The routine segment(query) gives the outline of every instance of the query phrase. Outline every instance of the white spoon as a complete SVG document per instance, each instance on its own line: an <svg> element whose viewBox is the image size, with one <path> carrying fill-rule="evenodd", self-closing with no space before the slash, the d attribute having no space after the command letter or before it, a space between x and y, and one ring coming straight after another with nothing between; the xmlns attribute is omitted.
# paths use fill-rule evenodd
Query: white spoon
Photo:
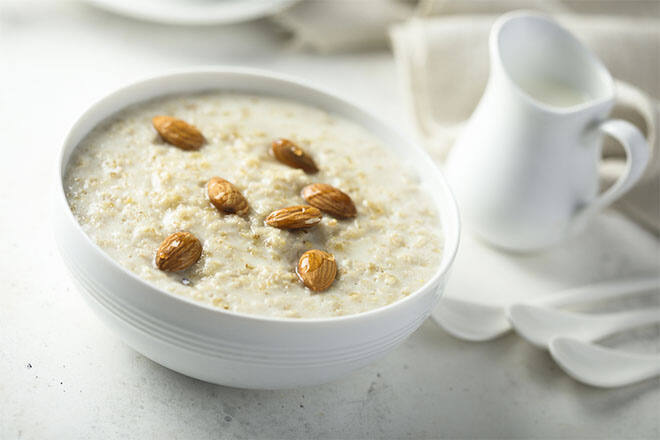
<svg viewBox="0 0 660 440"><path fill-rule="evenodd" d="M443 297L432 314L432 318L449 333L458 338L473 341L486 341L498 337L512 329L508 317L508 312L505 306L479 304L474 302L446 297ZM527 301L524 303L552 306L561 306L598 299L605 299L627 294L635 294L660 288L660 276L649 277L607 282L563 291L534 300Z"/></svg>
<svg viewBox="0 0 660 440"><path fill-rule="evenodd" d="M510 319L513 326L518 333L533 344L545 349L553 338L563 336L590 342L621 331L653 323L660 322L660 308L655 308L604 314L591 314L579 313L524 304L515 304L510 309Z"/></svg>
<svg viewBox="0 0 660 440"><path fill-rule="evenodd" d="M552 340L549 345L550 354L566 373L578 381L597 387L615 387L624 386L660 375L660 355L641 355L628 353L565 337L559 337Z"/></svg>
<svg viewBox="0 0 660 440"><path fill-rule="evenodd" d="M445 331L458 338L471 341L485 341L493 339L511 330L511 326L508 320L505 308L444 297L432 313L432 317Z"/></svg>

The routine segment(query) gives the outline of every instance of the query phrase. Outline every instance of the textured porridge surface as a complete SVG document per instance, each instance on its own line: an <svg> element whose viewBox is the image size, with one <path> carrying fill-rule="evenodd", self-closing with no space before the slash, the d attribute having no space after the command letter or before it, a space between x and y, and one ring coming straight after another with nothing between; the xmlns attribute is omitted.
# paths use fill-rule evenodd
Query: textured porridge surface
<svg viewBox="0 0 660 440"><path fill-rule="evenodd" d="M359 313L386 305L413 293L434 275L441 259L442 241L439 217L430 197L402 158L380 146L380 141L356 124L311 107L276 98L210 92L205 94L166 97L129 107L98 126L79 145L69 163L65 177L66 193L71 209L87 234L115 260L142 278L170 292L237 313L284 317L328 317ZM264 225L264 218L275 209L304 203L299 191L306 185L317 182L328 183L351 195L359 213L355 219L339 220L327 215L313 229L298 231L281 230ZM166 273L154 267L155 250L166 236L181 229L195 234L203 244L203 254L196 264L182 272ZM300 254L315 248L335 254L338 267L337 278L329 290L317 294L304 287L294 272ZM174 116L197 126L208 141L199 151L185 151L164 142L155 131L150 120L157 114ZM206 182L215 175L231 181L247 199L251 208L246 216L221 214L207 199ZM269 153L269 144L276 137L290 138L313 157L321 171L310 175L277 162Z"/></svg>

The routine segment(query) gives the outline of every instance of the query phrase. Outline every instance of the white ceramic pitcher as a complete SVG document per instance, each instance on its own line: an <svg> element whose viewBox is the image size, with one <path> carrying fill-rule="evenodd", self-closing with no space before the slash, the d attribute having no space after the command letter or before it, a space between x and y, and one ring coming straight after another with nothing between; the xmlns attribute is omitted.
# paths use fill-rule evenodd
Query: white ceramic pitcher
<svg viewBox="0 0 660 440"><path fill-rule="evenodd" d="M482 99L451 151L447 161L447 176L458 201L464 222L479 236L498 247L517 251L535 250L554 244L578 229L587 219L622 195L639 179L648 161L649 149L645 139L636 127L624 120L608 120L607 116L615 102L613 79L596 56L551 18L527 12L514 12L501 17L492 27L489 43L491 65L489 81ZM623 145L628 158L626 170L610 188L599 195L598 163L600 159L603 133L612 136Z"/></svg>

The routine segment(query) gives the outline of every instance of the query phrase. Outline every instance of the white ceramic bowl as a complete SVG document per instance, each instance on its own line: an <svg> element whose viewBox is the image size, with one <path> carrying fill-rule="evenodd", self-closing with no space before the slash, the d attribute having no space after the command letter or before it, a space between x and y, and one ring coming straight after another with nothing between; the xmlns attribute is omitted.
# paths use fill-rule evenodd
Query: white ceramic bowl
<svg viewBox="0 0 660 440"><path fill-rule="evenodd" d="M53 213L55 236L63 258L86 300L101 319L134 349L158 363L183 374L214 383L237 387L275 389L322 383L339 377L379 358L399 344L422 324L440 298L457 249L459 237L459 218L454 200L446 183L428 156L419 148L368 114L345 101L295 80L274 74L251 70L219 68L179 72L142 81L116 91L92 106L75 124L65 140L59 159ZM138 278L115 262L85 234L71 212L65 197L62 177L71 154L86 134L102 120L129 105L162 95L203 91L226 90L283 97L320 108L358 123L382 140L385 146L414 163L421 179L435 190L432 197L440 213L445 241L443 257L437 272L424 287L396 303L361 314L325 319L270 318L237 314L202 304L190 299L166 292Z"/></svg>

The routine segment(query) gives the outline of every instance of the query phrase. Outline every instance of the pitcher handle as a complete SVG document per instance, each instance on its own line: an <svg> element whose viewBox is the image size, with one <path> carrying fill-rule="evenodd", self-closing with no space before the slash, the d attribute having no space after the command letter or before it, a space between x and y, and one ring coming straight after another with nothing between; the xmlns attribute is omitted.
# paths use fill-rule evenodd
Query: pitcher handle
<svg viewBox="0 0 660 440"><path fill-rule="evenodd" d="M641 178L649 159L649 147L645 138L638 128L628 121L617 119L612 119L601 122L597 128L620 142L624 149L627 157L626 169L613 185L589 203L579 209L574 216L574 227L581 228L589 218L609 205L628 191Z"/></svg>

